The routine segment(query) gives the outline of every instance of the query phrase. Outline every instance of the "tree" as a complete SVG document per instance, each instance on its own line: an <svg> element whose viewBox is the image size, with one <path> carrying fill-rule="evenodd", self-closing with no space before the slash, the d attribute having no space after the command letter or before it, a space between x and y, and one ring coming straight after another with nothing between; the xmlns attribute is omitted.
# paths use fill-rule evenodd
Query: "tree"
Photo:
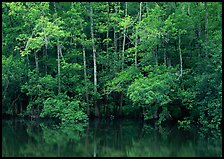
<svg viewBox="0 0 224 159"><path fill-rule="evenodd" d="M96 55L95 40L94 36L93 23L93 10L91 2L90 4L89 2L90 6L90 23L92 24L90 24L92 43L93 56L94 70L94 92L96 95L97 91L97 68L96 59ZM96 99L95 99L94 103L95 107L95 116L98 117L99 117L99 107L98 107Z"/></svg>

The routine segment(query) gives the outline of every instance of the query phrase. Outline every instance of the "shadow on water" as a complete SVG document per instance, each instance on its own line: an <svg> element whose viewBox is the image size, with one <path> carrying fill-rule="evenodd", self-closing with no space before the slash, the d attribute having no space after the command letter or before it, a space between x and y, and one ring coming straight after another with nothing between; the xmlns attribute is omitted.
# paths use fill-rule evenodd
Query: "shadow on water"
<svg viewBox="0 0 224 159"><path fill-rule="evenodd" d="M209 140L198 135L196 130L183 131L178 130L176 126L170 127L172 126L154 128L154 127L148 124L144 124L140 121L136 120L101 120L97 119L85 124L76 124L64 125L53 121L53 120L45 122L24 120L20 119L10 119L2 121L2 156L69 156L88 156L92 157L103 156L146 156L148 157L155 156L217 156L221 157L222 147L221 138L217 139Z"/></svg>

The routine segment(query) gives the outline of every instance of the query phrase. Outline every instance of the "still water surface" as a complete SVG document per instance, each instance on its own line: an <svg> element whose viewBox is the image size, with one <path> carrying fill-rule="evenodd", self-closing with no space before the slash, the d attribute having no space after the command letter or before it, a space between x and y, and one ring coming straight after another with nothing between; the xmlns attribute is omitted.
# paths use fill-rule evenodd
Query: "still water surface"
<svg viewBox="0 0 224 159"><path fill-rule="evenodd" d="M212 140L207 138L200 137L196 131L186 131L178 130L176 126L163 128L156 128L142 123L142 122L134 120L94 120L85 125L81 124L71 125L61 125L51 121L46 122L12 119L8 120L2 120L2 156L72 156L84 156L89 157L107 156L112 157L121 156L130 157L134 156L157 157L161 157L170 156L174 157L189 156L216 156L221 157L222 153L222 144L221 139Z"/></svg>

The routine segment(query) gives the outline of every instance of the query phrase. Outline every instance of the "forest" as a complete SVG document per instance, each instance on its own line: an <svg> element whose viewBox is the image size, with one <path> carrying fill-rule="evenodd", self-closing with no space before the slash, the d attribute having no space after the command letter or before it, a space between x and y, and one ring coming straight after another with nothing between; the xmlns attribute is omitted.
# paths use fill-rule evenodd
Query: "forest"
<svg viewBox="0 0 224 159"><path fill-rule="evenodd" d="M63 124L76 123L84 123L94 118L105 118L109 119L120 118L135 118L159 126L163 126L170 122L178 124L180 128L187 129L195 126L199 127L203 133L208 134L215 132L221 132L222 125L222 7L222 2L2 2L2 116L16 116L24 118L46 118L59 119Z"/></svg>

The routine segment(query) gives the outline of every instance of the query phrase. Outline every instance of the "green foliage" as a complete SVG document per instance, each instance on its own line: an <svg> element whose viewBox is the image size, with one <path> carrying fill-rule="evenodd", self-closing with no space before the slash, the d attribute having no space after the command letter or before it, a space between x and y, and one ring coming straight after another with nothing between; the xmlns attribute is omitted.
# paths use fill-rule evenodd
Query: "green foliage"
<svg viewBox="0 0 224 159"><path fill-rule="evenodd" d="M73 123L82 122L86 122L88 119L87 115L83 112L83 108L81 107L80 106L80 101L74 101L74 98L73 100L67 96L63 94L59 94L53 98L49 98L44 101L44 106L42 111L40 115L42 117L48 117L59 118L64 123Z"/></svg>
<svg viewBox="0 0 224 159"><path fill-rule="evenodd" d="M61 75L62 87L62 91L65 92L75 93L75 94L77 97L80 96L81 93L84 92L84 87L80 76L81 72L82 66L76 63L67 63L64 59L61 63Z"/></svg>
<svg viewBox="0 0 224 159"><path fill-rule="evenodd" d="M16 110L15 110L17 105L18 105L21 98L19 98L21 94L21 92L20 85L24 84L26 82L27 70L26 72L27 67L24 63L24 60L22 59L16 59L16 60L11 56L7 57L3 55L2 58L2 107L3 105L2 110L3 112L9 114L14 114Z"/></svg>
<svg viewBox="0 0 224 159"><path fill-rule="evenodd" d="M125 92L127 91L127 89L128 85L137 78L142 77L141 73L140 75L140 71L139 69L134 67L135 66L133 66L128 68L124 70L123 70L117 74L117 77L116 77L107 83L108 89L106 90L110 91Z"/></svg>
<svg viewBox="0 0 224 159"><path fill-rule="evenodd" d="M41 78L36 72L35 70L33 71L29 71L28 74L28 82L27 82L23 85L21 87L22 92L27 94L26 95L31 98L27 107L27 114L29 114L29 115L34 113L34 109L38 109L37 115L39 115L40 111L40 109L43 105L43 102L49 97L55 96L57 88L57 83L56 79L51 76L52 75L47 75Z"/></svg>
<svg viewBox="0 0 224 159"><path fill-rule="evenodd" d="M202 125L201 130L204 134L217 134L218 131L221 136L221 128L222 110L222 105L220 101L223 99L214 99L211 101L207 99L209 102L205 104L205 101L201 102L201 105L202 103L204 104L199 106L199 109L203 109L204 110L200 112L199 123Z"/></svg>
<svg viewBox="0 0 224 159"><path fill-rule="evenodd" d="M165 67L166 66L157 66L153 68L151 67L147 67L143 70L148 71L148 77L144 77L136 79L129 87L128 90L128 95L133 102L137 103L141 106L146 107L147 111L144 117L147 120L153 118L153 116L154 112L158 110L160 106L162 108L162 112L159 114L159 118L158 123L159 124L167 118L169 114L167 107L169 103L172 99L173 95L172 94L177 90L175 90L177 85L175 79L176 81L176 76L174 73L174 69Z"/></svg>
<svg viewBox="0 0 224 159"><path fill-rule="evenodd" d="M51 75L47 75L41 78L38 75L35 71L31 71L28 75L29 80L26 84L22 86L22 91L28 95L31 99L28 106L27 107L27 114L29 115L34 114L39 115L42 117L49 117L58 118L62 120L62 122L74 122L85 121L88 119L85 113L84 114L83 103L81 107L80 101L76 101L73 97L71 98L65 94L58 94L57 96L57 79L52 77ZM68 69L73 66L71 65L67 65L67 67L62 69L66 71L62 73L72 73L74 72ZM71 76L66 78L71 80L73 82L77 82L77 79L76 79ZM69 83L65 83L64 86L68 85L69 87ZM75 65L73 65L74 68L78 67ZM38 112L34 111L37 110Z"/></svg>
<svg viewBox="0 0 224 159"><path fill-rule="evenodd" d="M104 106L99 109L106 116L113 112L126 115L141 116L143 111L145 120L156 118L156 122L160 125L170 117L180 121L181 127L189 127L187 123L200 125L203 132L219 131L221 127L222 78L222 14L221 3L192 3L188 2L184 3L168 3L158 2L142 3L142 9L139 3L108 2L91 3L93 11L93 24L89 21L90 11L90 4L85 2L64 3L46 2L15 2L9 3L5 1L2 5L2 16L3 20L2 27L2 50L3 54L2 91L3 113L16 114L26 111L26 115L39 115L59 118L64 121L76 122L85 120L85 111L88 105L92 114L94 110L93 103L105 104L108 112L104 111ZM93 41L96 49L97 87L97 92L94 92L93 49ZM91 25L94 33L93 40L91 35ZM38 63L38 73L34 70ZM183 74L179 75L181 67ZM60 57L60 64L56 59ZM127 16L125 13L127 3ZM123 41L125 46L123 52ZM61 93L59 94L59 83Z"/></svg>
<svg viewBox="0 0 224 159"><path fill-rule="evenodd" d="M178 121L178 125L179 123L178 128L180 129L184 129L185 130L190 129L191 125L190 127L191 123L191 120L187 119L189 118L185 118L185 119L181 121L179 119Z"/></svg>

